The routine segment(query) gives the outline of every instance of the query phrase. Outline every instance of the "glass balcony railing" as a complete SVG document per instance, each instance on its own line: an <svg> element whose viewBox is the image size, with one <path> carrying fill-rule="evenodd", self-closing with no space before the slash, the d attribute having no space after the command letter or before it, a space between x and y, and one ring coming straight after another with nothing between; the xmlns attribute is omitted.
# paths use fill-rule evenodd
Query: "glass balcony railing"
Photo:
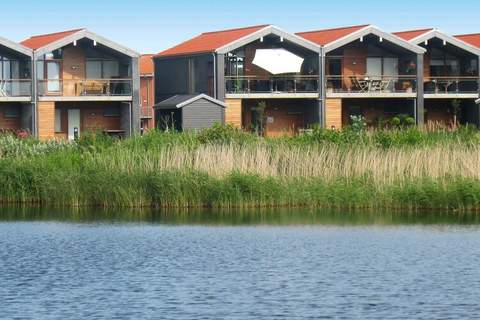
<svg viewBox="0 0 480 320"><path fill-rule="evenodd" d="M41 96L127 96L132 95L132 79L85 79L79 80L75 79L71 80L61 79L50 79L46 80L38 80L38 95Z"/></svg>
<svg viewBox="0 0 480 320"><path fill-rule="evenodd" d="M382 93L411 93L416 92L417 82L417 78L414 76L326 76L327 84L327 93L363 93L367 94Z"/></svg>
<svg viewBox="0 0 480 320"><path fill-rule="evenodd" d="M477 77L429 77L424 83L424 93L427 94L477 94L479 91L479 83L480 79Z"/></svg>
<svg viewBox="0 0 480 320"><path fill-rule="evenodd" d="M280 76L268 77L246 76L226 76L226 94L241 94L264 93L314 93L318 92L319 84L318 76Z"/></svg>
<svg viewBox="0 0 480 320"><path fill-rule="evenodd" d="M20 79L16 80L12 79L4 80L0 79L0 97L31 97L31 79Z"/></svg>

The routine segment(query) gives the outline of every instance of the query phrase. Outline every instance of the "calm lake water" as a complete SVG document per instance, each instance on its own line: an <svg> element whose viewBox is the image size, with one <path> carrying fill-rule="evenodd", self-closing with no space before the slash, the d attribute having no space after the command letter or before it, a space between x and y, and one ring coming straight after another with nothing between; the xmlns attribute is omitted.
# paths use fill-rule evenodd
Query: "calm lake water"
<svg viewBox="0 0 480 320"><path fill-rule="evenodd" d="M348 214L301 211L277 211L223 214L208 212L175 213L129 212L64 212L40 210L5 210L0 210L0 319L476 319L480 317L480 219L474 215L352 213Z"/></svg>

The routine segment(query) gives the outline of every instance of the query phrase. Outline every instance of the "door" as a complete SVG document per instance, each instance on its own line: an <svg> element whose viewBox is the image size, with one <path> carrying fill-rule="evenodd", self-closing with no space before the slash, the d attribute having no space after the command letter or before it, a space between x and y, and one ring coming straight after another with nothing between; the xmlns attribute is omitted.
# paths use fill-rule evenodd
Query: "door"
<svg viewBox="0 0 480 320"><path fill-rule="evenodd" d="M47 92L52 93L58 93L61 91L60 88L60 82L61 84L60 77L61 67L59 62L57 61L46 61L46 70L47 88Z"/></svg>
<svg viewBox="0 0 480 320"><path fill-rule="evenodd" d="M80 135L80 110L78 109L69 109L68 112L68 138L69 140L73 140L79 137Z"/></svg>
<svg viewBox="0 0 480 320"><path fill-rule="evenodd" d="M372 57L368 57L367 60L367 76L372 80L380 80L382 77L382 58Z"/></svg>

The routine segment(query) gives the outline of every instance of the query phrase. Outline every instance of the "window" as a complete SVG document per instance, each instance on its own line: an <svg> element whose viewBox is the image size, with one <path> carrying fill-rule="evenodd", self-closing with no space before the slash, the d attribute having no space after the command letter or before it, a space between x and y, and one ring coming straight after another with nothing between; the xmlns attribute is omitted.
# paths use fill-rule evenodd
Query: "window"
<svg viewBox="0 0 480 320"><path fill-rule="evenodd" d="M21 112L20 108L12 106L8 106L10 107L5 108L4 115L5 118L20 118L21 116Z"/></svg>
<svg viewBox="0 0 480 320"><path fill-rule="evenodd" d="M102 77L102 62L98 60L87 60L86 63L86 75L87 79L101 79Z"/></svg>
<svg viewBox="0 0 480 320"><path fill-rule="evenodd" d="M367 60L367 76L372 79L380 79L382 74L382 58L372 57L368 57Z"/></svg>
<svg viewBox="0 0 480 320"><path fill-rule="evenodd" d="M56 108L55 111L55 132L60 132L62 131L61 120L62 114L62 110L58 108Z"/></svg>
<svg viewBox="0 0 480 320"><path fill-rule="evenodd" d="M104 117L119 117L120 115L120 108L118 107L113 106L109 106L104 109Z"/></svg>
<svg viewBox="0 0 480 320"><path fill-rule="evenodd" d="M120 76L120 67L118 61L110 60L86 60L86 73L87 79L108 79L115 78Z"/></svg>

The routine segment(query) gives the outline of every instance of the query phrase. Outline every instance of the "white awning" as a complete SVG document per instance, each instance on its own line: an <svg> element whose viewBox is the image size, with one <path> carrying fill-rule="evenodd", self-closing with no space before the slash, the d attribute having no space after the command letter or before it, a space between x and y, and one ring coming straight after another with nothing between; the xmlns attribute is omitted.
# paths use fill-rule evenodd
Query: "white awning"
<svg viewBox="0 0 480 320"><path fill-rule="evenodd" d="M299 73L301 69L304 59L284 49L256 49L255 57L252 63L257 66L275 75L279 74L292 73Z"/></svg>

